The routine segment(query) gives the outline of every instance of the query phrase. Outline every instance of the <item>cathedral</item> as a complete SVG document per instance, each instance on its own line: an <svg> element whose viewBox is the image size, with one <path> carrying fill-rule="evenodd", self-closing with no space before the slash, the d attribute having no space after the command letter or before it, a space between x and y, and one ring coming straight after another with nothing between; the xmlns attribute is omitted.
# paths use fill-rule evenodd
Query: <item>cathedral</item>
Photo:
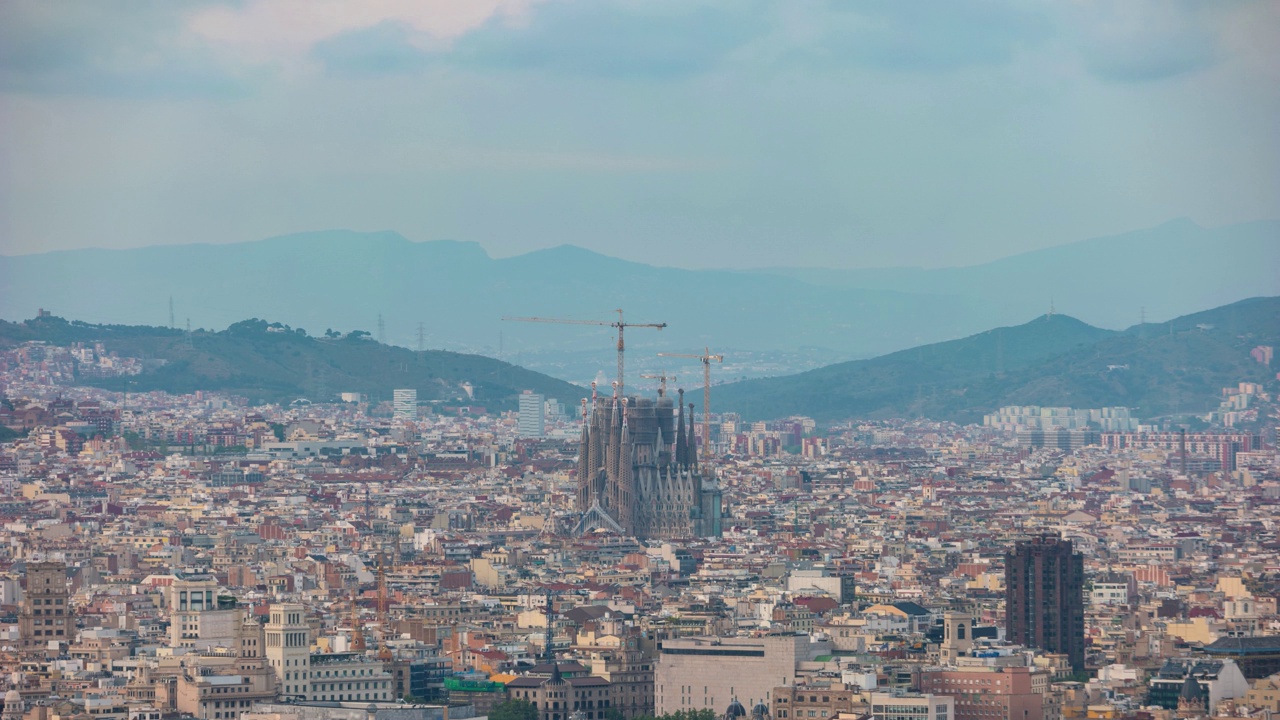
<svg viewBox="0 0 1280 720"><path fill-rule="evenodd" d="M693 430L693 405L689 404L686 416L682 390L678 402L660 392L656 402L647 398L599 398L594 391L591 402L583 401L583 427L579 457L577 506L582 516L577 528L578 535L593 529L606 529L642 540L721 536L722 495L714 476L698 467L696 439Z"/></svg>

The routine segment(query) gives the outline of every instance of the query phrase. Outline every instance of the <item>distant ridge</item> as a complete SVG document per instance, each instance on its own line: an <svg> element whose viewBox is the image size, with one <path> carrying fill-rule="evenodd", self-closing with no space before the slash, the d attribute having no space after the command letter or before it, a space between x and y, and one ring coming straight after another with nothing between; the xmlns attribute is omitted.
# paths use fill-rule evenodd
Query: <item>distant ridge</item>
<svg viewBox="0 0 1280 720"><path fill-rule="evenodd" d="M416 388L420 401L440 400L454 404L486 406L491 409L513 409L522 390L532 390L574 406L587 392L563 381L491 358L436 350L415 351L381 344L359 334L328 338L313 337L283 326L260 320L241 321L222 331L195 330L189 339L184 331L161 327L88 324L47 316L16 323L0 321L0 348L35 340L62 346L75 342L102 342L107 349L124 356L166 361L162 366L129 379L131 391L161 390L173 393L220 391L244 396L255 402L288 402L301 397L317 402L333 401L342 392L358 392L373 398L389 399L394 388ZM83 383L123 391L124 379L90 379ZM467 398L462 383L471 383L475 400Z"/></svg>
<svg viewBox="0 0 1280 720"><path fill-rule="evenodd" d="M1258 364L1248 353L1255 345L1280 345L1280 296L1250 299L1162 323L1136 326L1122 332L1103 330L1062 315L1043 316L1022 325L993 330L957 340L918 347L867 360L841 363L794 375L726 384L715 389L715 406L755 420L801 414L827 421L854 418L924 417L979 423L983 414L1003 405L1129 406L1146 418L1178 412L1205 412L1216 407L1222 387L1246 381L1276 386L1275 369Z"/></svg>
<svg viewBox="0 0 1280 720"><path fill-rule="evenodd" d="M1213 228L1180 221L1137 232L1035 251L976 266L935 270L891 269L856 271L781 268L755 272L663 268L679 261L657 256L646 262L633 262L566 245L510 257L492 258L477 243L442 240L415 243L394 232L320 231L231 244L173 245L123 250L81 250L0 258L0 316L17 321L41 308L90 322L153 325L167 322L169 297L173 297L178 323L221 328L248 317L268 317L296 327L370 330L382 315L390 344L414 347L419 322L432 346L511 359L568 377L587 378L609 366L607 329L501 323L506 314L608 319L613 308L624 308L631 319L669 323L665 331L636 337L636 361L660 351L684 352L709 345L724 351L792 353L803 347L822 361L865 358L1023 322L1048 309L1052 298L1058 308L1095 326L1120 329L1146 318L1162 319L1255 296L1280 294L1280 221ZM565 369L568 353L587 353L586 368ZM789 358L797 370L815 365Z"/></svg>

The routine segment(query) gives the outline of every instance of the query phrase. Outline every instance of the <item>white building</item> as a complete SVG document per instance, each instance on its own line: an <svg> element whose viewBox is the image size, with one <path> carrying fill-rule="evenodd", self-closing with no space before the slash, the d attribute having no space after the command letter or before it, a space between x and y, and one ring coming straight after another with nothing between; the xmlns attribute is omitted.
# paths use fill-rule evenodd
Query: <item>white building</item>
<svg viewBox="0 0 1280 720"><path fill-rule="evenodd" d="M201 650L219 647L233 649L238 641L242 615L240 610L234 606L222 608L218 605L218 583L214 578L175 580L167 589L170 620L170 646L176 648L190 648Z"/></svg>
<svg viewBox="0 0 1280 720"><path fill-rule="evenodd" d="M393 392L393 417L398 420L413 420L417 418L417 393L416 389L408 388L410 389L395 389Z"/></svg>
<svg viewBox="0 0 1280 720"><path fill-rule="evenodd" d="M787 591L796 594L810 594L814 591L822 592L842 603L846 601L844 594L844 579L837 576L832 576L829 570L822 568L815 569L796 569L791 571L787 578Z"/></svg>
<svg viewBox="0 0 1280 720"><path fill-rule="evenodd" d="M518 433L520 437L528 437L539 438L545 435L545 399L543 395L534 393L526 390L519 397Z"/></svg>
<svg viewBox="0 0 1280 720"><path fill-rule="evenodd" d="M1090 601L1093 606L1106 605L1127 605L1129 601L1129 582L1111 582L1095 581L1090 592Z"/></svg>
<svg viewBox="0 0 1280 720"><path fill-rule="evenodd" d="M1005 430L1016 430L1034 429L1043 430L1059 428L1069 430L1093 427L1102 431L1137 431L1140 420L1132 416L1127 407L1116 407L1085 409L1065 407L1006 406L984 416L984 426Z"/></svg>
<svg viewBox="0 0 1280 720"><path fill-rule="evenodd" d="M709 709L719 714L734 698L749 708L761 702L771 707L773 688L793 684L800 664L831 652L831 643L824 641L813 641L806 635L779 635L755 638L713 637L669 639L662 643L655 675L655 708L659 715L683 711Z"/></svg>
<svg viewBox="0 0 1280 720"><path fill-rule="evenodd" d="M332 653L317 653L311 656L309 697L315 701L334 702L390 702L393 698L392 677L380 661L358 652L336 652Z"/></svg>
<svg viewBox="0 0 1280 720"><path fill-rule="evenodd" d="M952 720L955 716L953 697L933 694L901 694L872 692L870 699L873 720Z"/></svg>

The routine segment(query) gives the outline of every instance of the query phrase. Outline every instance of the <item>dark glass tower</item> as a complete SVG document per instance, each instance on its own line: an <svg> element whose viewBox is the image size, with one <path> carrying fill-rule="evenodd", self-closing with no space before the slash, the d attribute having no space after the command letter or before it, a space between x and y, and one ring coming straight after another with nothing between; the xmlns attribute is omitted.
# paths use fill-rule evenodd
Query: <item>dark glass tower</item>
<svg viewBox="0 0 1280 720"><path fill-rule="evenodd" d="M1084 669L1084 641L1083 556L1073 550L1073 542L1054 536L1040 536L1017 542L1013 550L1006 553L1006 623L1008 639L1013 642L1067 656L1072 668L1079 671Z"/></svg>

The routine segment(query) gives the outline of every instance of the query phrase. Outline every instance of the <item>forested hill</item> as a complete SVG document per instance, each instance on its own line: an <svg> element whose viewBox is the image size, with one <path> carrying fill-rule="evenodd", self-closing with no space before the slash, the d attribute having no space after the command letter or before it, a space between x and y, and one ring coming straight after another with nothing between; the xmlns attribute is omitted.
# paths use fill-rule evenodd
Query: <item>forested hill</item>
<svg viewBox="0 0 1280 720"><path fill-rule="evenodd" d="M416 388L420 401L440 400L465 402L464 382L473 385L474 404L497 408L515 408L518 394L528 389L573 405L587 392L567 382L488 357L437 350L418 351L381 344L361 332L315 337L283 325L255 319L238 322L221 331L197 330L192 332L162 327L87 324L49 315L17 323L0 321L0 347L35 340L63 346L76 342L102 342L105 348L122 356L149 359L147 372L130 379L130 391L162 390L170 392L223 391L245 396L252 401L286 402L302 397L317 402L334 400L340 392L359 392L373 398L390 399L393 388ZM124 389L123 379L84 378L84 383L112 389Z"/></svg>

